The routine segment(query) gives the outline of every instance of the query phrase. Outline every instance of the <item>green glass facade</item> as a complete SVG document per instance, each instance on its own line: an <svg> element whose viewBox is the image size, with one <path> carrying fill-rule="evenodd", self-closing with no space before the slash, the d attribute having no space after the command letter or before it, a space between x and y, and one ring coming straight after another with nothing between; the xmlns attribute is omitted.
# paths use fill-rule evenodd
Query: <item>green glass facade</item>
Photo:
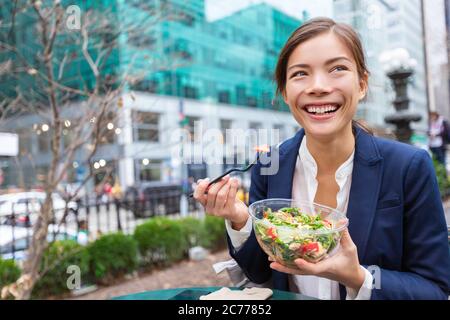
<svg viewBox="0 0 450 320"><path fill-rule="evenodd" d="M265 4L253 5L222 19L210 22L206 20L203 0L191 1L173 0L171 1L154 1L155 7L164 12L165 7L170 16L163 15L163 21L158 21L148 32L133 36L128 35L122 44L121 53L122 65L128 65L133 58L134 69L149 73L143 79L131 86L131 89L163 95L177 96L213 102L267 109L275 108L285 110L285 106L278 101L272 106L275 89L273 78L273 73L278 54L291 32L301 25L301 21L291 17ZM139 4L143 1L127 1L121 3L121 15L127 17L136 17L143 14Z"/></svg>
<svg viewBox="0 0 450 320"><path fill-rule="evenodd" d="M98 48L111 39L111 50L104 56L100 71L101 77L95 78L81 51L82 36L80 31L66 30L57 37L53 57L53 72L61 83L77 89L93 88L97 81L105 81L105 87L115 84L108 83L108 79L120 79L124 74L134 75L137 80L130 85L129 90L145 91L157 94L183 97L213 102L267 109L274 108L283 109L283 104L272 106L275 88L272 77L278 53L291 32L302 23L265 4L253 5L219 20L206 21L204 0L187 1L181 0L120 0L110 1L86 0L81 1L62 1L63 9L74 4L80 7L82 16L93 9L108 14L109 27L94 26L89 41L89 51L94 62L99 53ZM36 53L42 51L36 15L31 9L16 16L14 34L7 34L7 28L1 29L2 39L9 36L9 42L14 45L25 59L39 70L45 67ZM39 92L41 86L34 75L23 73L16 79L2 79L3 83L7 82L10 89L18 85L24 93ZM2 17L9 17L12 4L0 8ZM21 64L20 59L14 57L15 64ZM135 28L139 24L137 31L123 31ZM28 100L39 98L38 93Z"/></svg>

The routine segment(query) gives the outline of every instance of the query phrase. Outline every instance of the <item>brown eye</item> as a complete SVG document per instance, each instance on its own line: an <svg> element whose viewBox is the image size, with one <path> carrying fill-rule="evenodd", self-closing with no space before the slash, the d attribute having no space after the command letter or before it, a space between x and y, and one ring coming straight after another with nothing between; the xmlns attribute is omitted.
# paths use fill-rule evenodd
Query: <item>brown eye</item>
<svg viewBox="0 0 450 320"><path fill-rule="evenodd" d="M341 65L339 66L337 66L331 69L333 70L330 71L334 72L332 71L344 71L349 69L345 66Z"/></svg>
<svg viewBox="0 0 450 320"><path fill-rule="evenodd" d="M290 78L299 77L305 76L308 74L304 71L296 71L298 72L294 72L293 75L292 73Z"/></svg>

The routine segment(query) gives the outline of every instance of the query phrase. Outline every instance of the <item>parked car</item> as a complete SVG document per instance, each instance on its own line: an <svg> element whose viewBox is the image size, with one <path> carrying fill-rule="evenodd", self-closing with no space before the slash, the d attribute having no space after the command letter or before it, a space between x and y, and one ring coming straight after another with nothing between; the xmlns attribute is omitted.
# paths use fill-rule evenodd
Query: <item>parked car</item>
<svg viewBox="0 0 450 320"><path fill-rule="evenodd" d="M6 194L0 196L0 223L5 220L11 219L12 215L16 216L16 221L25 220L32 224L36 218L36 214L40 212L41 205L45 202L46 193L37 191L35 192L25 192ZM66 202L58 193L52 193L53 206L53 210L57 221L63 217L66 206ZM73 212L77 211L78 204L73 201L69 201L67 204L68 209Z"/></svg>
<svg viewBox="0 0 450 320"><path fill-rule="evenodd" d="M127 188L124 194L123 205L134 213L135 217L140 218L148 217L156 215L162 215L178 213L180 212L180 200L182 192L181 184L167 183L157 181L159 182L145 182Z"/></svg>
<svg viewBox="0 0 450 320"><path fill-rule="evenodd" d="M6 225L0 225L0 257L3 259L13 259L19 261L26 259L26 252L31 241L33 232L32 228L21 227ZM50 242L58 240L63 240L67 239L76 240L81 244L84 244L77 231L77 230L63 226L58 229L57 225L51 224L48 229L47 241Z"/></svg>

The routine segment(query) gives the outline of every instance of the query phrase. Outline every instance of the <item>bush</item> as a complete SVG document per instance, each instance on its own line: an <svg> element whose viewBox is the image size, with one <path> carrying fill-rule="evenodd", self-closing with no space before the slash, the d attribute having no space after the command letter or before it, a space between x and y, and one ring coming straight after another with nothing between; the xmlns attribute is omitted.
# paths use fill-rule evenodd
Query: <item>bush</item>
<svg viewBox="0 0 450 320"><path fill-rule="evenodd" d="M183 231L182 232L184 235L189 248L197 246L209 247L210 244L207 231L204 224L204 221L196 218L191 217L187 217L177 221L180 225Z"/></svg>
<svg viewBox="0 0 450 320"><path fill-rule="evenodd" d="M204 220L204 228L207 235L205 239L205 243L207 243L207 247L213 250L222 249L226 247L226 231L224 219L219 217L210 216L206 216Z"/></svg>
<svg viewBox="0 0 450 320"><path fill-rule="evenodd" d="M443 197L448 196L450 191L450 180L448 179L445 166L439 162L433 156L433 163L437 178L439 189L442 198Z"/></svg>
<svg viewBox="0 0 450 320"><path fill-rule="evenodd" d="M19 278L21 274L21 270L20 269L13 260L2 260L0 257L0 291L1 293L1 288L14 282Z"/></svg>
<svg viewBox="0 0 450 320"><path fill-rule="evenodd" d="M92 275L94 275L97 282L104 284L112 282L116 277L120 277L137 269L137 242L131 237L119 232L119 233L105 235L93 242L88 248L90 259L90 268Z"/></svg>
<svg viewBox="0 0 450 320"><path fill-rule="evenodd" d="M87 280L89 272L89 256L86 248L73 240L54 241L44 252L40 268L41 277L37 282L32 293L32 298L44 298L53 295L60 295L69 292L67 281L71 274L67 274L68 267L72 265L78 266L80 269L81 280Z"/></svg>
<svg viewBox="0 0 450 320"><path fill-rule="evenodd" d="M157 217L149 220L135 229L134 237L138 243L139 251L145 265L151 264L164 265L166 266L181 259L187 250L188 244L186 237L184 233L185 231L179 222L163 217Z"/></svg>

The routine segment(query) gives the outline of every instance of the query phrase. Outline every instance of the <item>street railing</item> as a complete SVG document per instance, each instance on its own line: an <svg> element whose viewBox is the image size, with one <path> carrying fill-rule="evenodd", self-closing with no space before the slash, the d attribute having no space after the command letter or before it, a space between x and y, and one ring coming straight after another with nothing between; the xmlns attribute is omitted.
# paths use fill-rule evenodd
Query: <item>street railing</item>
<svg viewBox="0 0 450 320"><path fill-rule="evenodd" d="M76 207L69 208L67 204L65 209L52 210L52 218L49 226L47 240L51 242L58 240L71 239L83 244L93 241L103 234L120 231L126 234L132 234L137 226L150 218L158 216L165 216L176 217L180 216L180 205L182 193L166 192L155 192L140 198L125 199L103 198L99 197L78 199ZM39 208L28 202L19 211L17 205L12 204L10 212L0 212L0 257L6 259L23 260L26 256L26 251L32 241L33 229L39 215ZM189 216L201 216L200 207L195 200L188 198Z"/></svg>

